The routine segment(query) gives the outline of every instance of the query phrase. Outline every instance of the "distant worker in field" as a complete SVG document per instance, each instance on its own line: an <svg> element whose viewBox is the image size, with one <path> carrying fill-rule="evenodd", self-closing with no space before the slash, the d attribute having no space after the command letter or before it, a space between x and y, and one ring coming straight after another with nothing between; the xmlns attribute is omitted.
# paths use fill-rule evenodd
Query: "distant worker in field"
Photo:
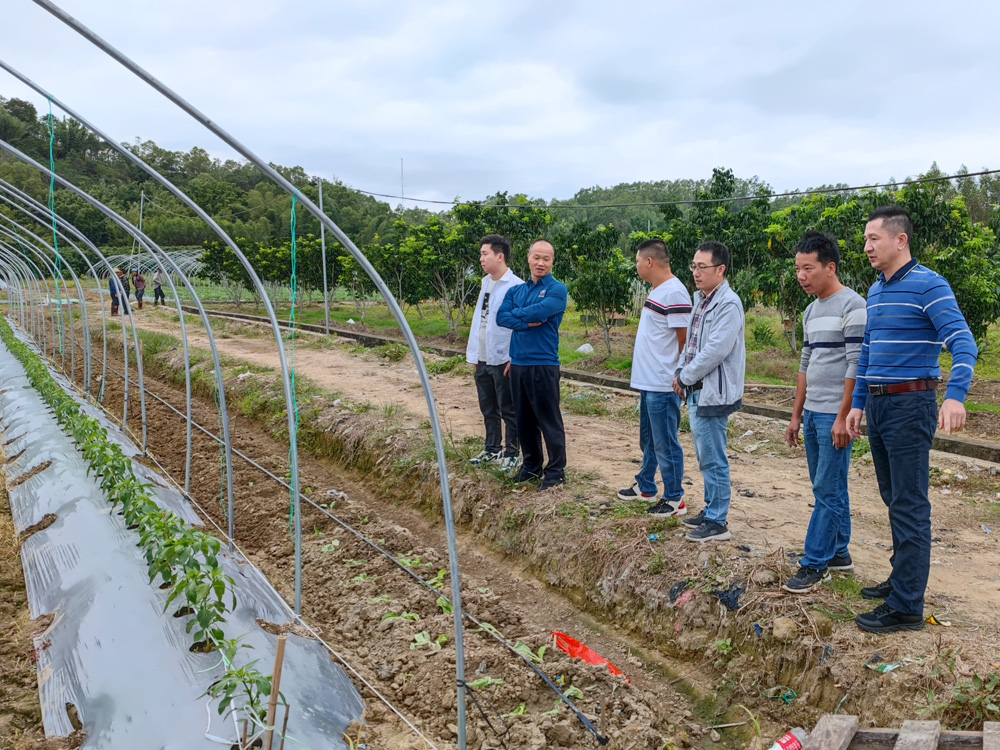
<svg viewBox="0 0 1000 750"><path fill-rule="evenodd" d="M798 282L807 293L816 297L803 313L803 340L793 413L785 435L788 446L797 446L802 428L809 474L813 489L814 507L805 537L805 553L797 573L782 586L785 590L795 593L808 593L830 578L829 571L849 571L855 568L849 552L851 528L848 476L853 441L848 432L846 422L851 405L865 328L866 304L863 298L840 282L837 274L840 261L839 245L833 237L817 232L807 232L795 247L795 263Z"/></svg>
<svg viewBox="0 0 1000 750"><path fill-rule="evenodd" d="M154 306L159 306L161 303L165 305L165 295L163 289L163 272L158 268L154 273L152 280L154 295Z"/></svg>
<svg viewBox="0 0 1000 750"><path fill-rule="evenodd" d="M143 298L146 285L146 280L145 278L138 269L133 271L132 277L132 281L135 291L136 302L139 309L143 309Z"/></svg>
<svg viewBox="0 0 1000 750"><path fill-rule="evenodd" d="M859 437L863 413L867 419L868 433L880 494L888 509L893 541L892 570L887 582L861 590L865 598L886 600L880 607L855 619L861 630L876 633L923 629L924 594L929 576L931 541L931 508L929 500L929 453L936 427L949 435L963 428L966 420L965 402L978 356L977 346L946 279L919 264L911 254L912 220L905 208L887 205L871 212L865 231L865 252L873 268L881 273L868 294L866 327L851 410L846 421L851 437ZM952 354L952 370L939 414L935 392L941 375L939 359L943 345Z"/></svg>
<svg viewBox="0 0 1000 750"><path fill-rule="evenodd" d="M505 471L514 471L520 467L519 445L510 375L511 360L510 356L511 330L497 325L497 311L509 291L523 282L508 266L512 246L504 236L493 234L481 238L480 264L486 275L482 279L481 290L472 319L466 354L467 362L476 366L475 379L480 409L484 419L486 436L484 450L469 461L474 465L495 464Z"/></svg>
<svg viewBox="0 0 1000 750"><path fill-rule="evenodd" d="M706 241L697 246L691 267L696 288L691 319L679 368L673 382L675 393L687 402L695 451L704 482L705 508L692 518L685 518L681 523L692 529L685 538L693 542L729 540L728 515L732 491L727 450L728 415L742 408L746 355L744 335L745 317L742 302L726 280L731 255L725 244L715 241Z"/></svg>
<svg viewBox="0 0 1000 750"><path fill-rule="evenodd" d="M640 244L636 251L636 268L638 276L653 287L642 309L634 346L631 371L631 387L639 391L640 397L639 445L643 455L641 467L632 486L619 491L617 497L623 500L642 499L653 504L648 511L651 516L683 516L688 512L683 499L683 451L678 440L681 401L673 389L673 380L685 343L691 315L691 298L686 288L672 272L669 249L663 240L651 239ZM662 498L657 497L656 471L659 466L664 488Z"/></svg>
<svg viewBox="0 0 1000 750"><path fill-rule="evenodd" d="M542 479L539 490L546 490L565 483L566 450L565 433L560 407L560 381L559 328L567 306L567 291L565 286L551 276L555 255L552 244L540 238L531 244L528 255L531 279L509 291L497 312L497 324L512 330L510 374L518 436L521 446L523 463L515 481L521 482ZM542 437L549 460L543 471Z"/></svg>
<svg viewBox="0 0 1000 750"><path fill-rule="evenodd" d="M127 305L131 292L129 279L129 275L119 269L115 269L122 289L122 301L124 313L128 314Z"/></svg>
<svg viewBox="0 0 1000 750"><path fill-rule="evenodd" d="M121 306L124 315L129 315L127 288L124 284L125 276L121 268L115 268L109 279L109 289L111 297L111 316L118 316L119 306Z"/></svg>

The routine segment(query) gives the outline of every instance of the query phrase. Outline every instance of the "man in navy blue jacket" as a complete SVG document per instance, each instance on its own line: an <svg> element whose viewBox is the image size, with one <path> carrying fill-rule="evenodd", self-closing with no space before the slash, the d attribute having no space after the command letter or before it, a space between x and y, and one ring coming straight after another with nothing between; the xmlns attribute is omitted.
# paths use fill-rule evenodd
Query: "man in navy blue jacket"
<svg viewBox="0 0 1000 750"><path fill-rule="evenodd" d="M559 329L567 304L567 291L565 286L551 276L554 259L554 247L548 241L540 239L533 242L529 250L528 261L531 274L530 280L511 289L505 296L496 316L497 324L513 331L510 349L510 376L517 427L524 462L515 480L521 482L542 478L539 490L545 490L564 483L566 459L565 434L560 407L560 388ZM543 436L549 463L543 468L542 440Z"/></svg>

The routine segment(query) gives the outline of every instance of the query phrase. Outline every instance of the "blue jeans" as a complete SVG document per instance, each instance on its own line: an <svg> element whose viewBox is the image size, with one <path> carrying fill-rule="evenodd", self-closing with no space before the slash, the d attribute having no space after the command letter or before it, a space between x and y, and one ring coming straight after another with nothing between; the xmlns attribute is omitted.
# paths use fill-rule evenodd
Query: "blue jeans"
<svg viewBox="0 0 1000 750"><path fill-rule="evenodd" d="M663 499L672 502L678 502L685 494L682 487L683 469L683 452L678 439L678 430L680 418L680 398L671 392L640 391L640 447L643 452L643 460L639 473L634 477L643 494L655 494L657 490L655 479L657 465L660 470L664 486Z"/></svg>
<svg viewBox="0 0 1000 750"><path fill-rule="evenodd" d="M848 472L851 455L851 445L841 449L835 449L831 431L837 415L805 410L803 421L803 435L809 472L815 503L805 539L805 555L800 562L802 566L824 570L833 557L847 555L851 532L851 524L848 485Z"/></svg>
<svg viewBox="0 0 1000 750"><path fill-rule="evenodd" d="M928 497L929 483L929 454L937 424L937 404L934 390L909 393L868 397L866 407L869 438L880 494L888 509L893 545L892 571L890 580L894 589L885 602L893 609L909 615L923 615L924 595L929 575L931 543L931 505Z"/></svg>
<svg viewBox="0 0 1000 750"><path fill-rule="evenodd" d="M688 402L690 425L696 456L704 481L705 519L726 526L732 491L727 451L727 436L728 416L716 417L699 417L697 405L700 391L696 391L690 395Z"/></svg>

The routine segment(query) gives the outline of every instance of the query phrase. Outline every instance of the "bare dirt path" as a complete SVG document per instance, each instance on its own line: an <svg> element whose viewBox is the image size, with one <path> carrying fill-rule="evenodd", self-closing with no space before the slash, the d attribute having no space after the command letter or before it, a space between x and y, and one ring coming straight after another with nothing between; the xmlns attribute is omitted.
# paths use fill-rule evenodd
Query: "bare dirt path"
<svg viewBox="0 0 1000 750"><path fill-rule="evenodd" d="M930 496L934 505L934 543L929 591L930 610L983 625L1000 623L1000 490L997 467L936 453L932 455L935 476ZM735 435L730 444L734 498L730 518L735 544L744 544L756 550L800 550L811 510L811 490L803 451L783 446L784 424L772 419L735 415ZM426 404L411 357L392 364L369 352L359 352L340 345L320 350L299 346L294 353L295 369L322 387L354 400L380 405L396 404L414 415L426 414ZM630 485L639 459L636 421L628 419L565 412L570 474L588 480L588 493L612 495L620 487ZM854 460L851 473L853 535L852 550L859 578L872 583L887 578L890 536L885 508L878 494L870 459ZM444 428L457 439L482 436L483 430L474 388L467 369L431 377L436 404ZM269 336L248 338L238 333L255 328L230 325L217 341L222 352L262 365L277 367L277 356ZM701 479L695 463L689 434L680 435L686 457L687 499L695 512L701 506ZM636 403L635 397L581 386L580 391L588 400L605 399L607 412L627 413ZM179 325L163 311L135 316L140 327L176 334ZM192 346L208 347L204 331L188 324Z"/></svg>

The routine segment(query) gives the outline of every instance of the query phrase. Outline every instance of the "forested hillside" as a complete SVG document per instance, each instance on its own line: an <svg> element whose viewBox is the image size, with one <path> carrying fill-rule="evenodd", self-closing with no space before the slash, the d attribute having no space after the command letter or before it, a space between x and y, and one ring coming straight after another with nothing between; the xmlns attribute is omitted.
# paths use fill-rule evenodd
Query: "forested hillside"
<svg viewBox="0 0 1000 750"><path fill-rule="evenodd" d="M706 179L667 180L582 189L570 199L548 201L503 193L456 205L439 213L393 206L338 183L324 183L325 210L363 251L404 305L433 299L456 331L478 291L478 239L487 232L501 232L512 238L515 271L526 275L524 255L532 238L546 235L558 251L555 275L567 282L575 304L606 325L610 314L633 312L635 288L631 253L636 243L652 235L668 239L681 278L697 243L710 238L726 242L733 252L731 283L747 304L773 305L794 322L807 300L794 278L794 244L806 230L828 231L841 240L843 281L863 292L874 278L862 248L866 213L880 204L899 203L912 212L917 230L913 246L922 261L948 278L977 337L1000 315L1000 176L990 175L854 191L842 186L822 194L770 197L775 191L759 177L741 178L721 167ZM203 247L204 277L238 288L250 286L234 255L192 212L72 119L50 120L25 101L0 98L0 137L39 161L48 164L51 148L57 172L137 224L142 211L143 230L162 247ZM151 141L137 141L126 146L181 188L236 240L265 282L287 285L291 269L291 198L272 185L258 169L243 162L215 159L199 147L183 153L162 149ZM56 211L101 246L130 248L132 239L67 190L55 191ZM318 220L298 209L296 219L298 284L304 292L323 288ZM332 242L327 255L330 284L343 286L358 303L372 296L375 288L348 253ZM0 177L46 204L49 198L49 183L37 170L0 154ZM315 201L318 186L301 167L274 167ZM934 164L922 178L941 175ZM16 215L8 206L0 204L0 213Z"/></svg>

